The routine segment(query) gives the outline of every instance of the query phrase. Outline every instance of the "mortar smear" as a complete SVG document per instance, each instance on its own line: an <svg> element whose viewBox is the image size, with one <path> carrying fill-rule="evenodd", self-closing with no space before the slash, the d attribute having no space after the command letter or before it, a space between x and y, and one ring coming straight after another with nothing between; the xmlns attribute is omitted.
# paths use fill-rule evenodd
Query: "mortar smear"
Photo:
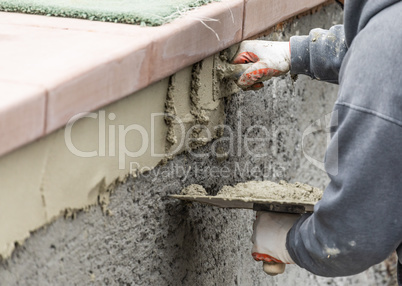
<svg viewBox="0 0 402 286"><path fill-rule="evenodd" d="M181 195L199 196L206 196L207 194L207 193L204 187L200 185L196 184L193 184L188 186L181 191Z"/></svg>
<svg viewBox="0 0 402 286"><path fill-rule="evenodd" d="M288 183L284 181L280 181L278 184L270 181L250 181L245 183L240 183L234 186L225 186L218 192L217 196L221 197L230 198L253 199L288 200L286 201L303 202L316 202L321 199L323 191L321 190L302 183Z"/></svg>

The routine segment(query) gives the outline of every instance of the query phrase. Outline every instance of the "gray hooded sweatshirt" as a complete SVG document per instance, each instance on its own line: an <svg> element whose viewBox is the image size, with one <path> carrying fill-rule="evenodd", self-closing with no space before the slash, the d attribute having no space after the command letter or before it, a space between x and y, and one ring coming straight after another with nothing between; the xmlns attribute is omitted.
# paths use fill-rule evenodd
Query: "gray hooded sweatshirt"
<svg viewBox="0 0 402 286"><path fill-rule="evenodd" d="M330 30L313 29L308 36L296 36L291 38L291 72L297 74L307 74L313 78L340 84L339 94L332 117L331 140L326 153L325 166L331 180L324 192L323 198L316 206L313 214L302 216L288 233L286 246L295 263L313 273L318 275L331 277L352 275L363 271L387 258L402 243L402 2L393 0L346 0L345 6L344 25L333 26ZM397 253L402 257L402 246Z"/></svg>

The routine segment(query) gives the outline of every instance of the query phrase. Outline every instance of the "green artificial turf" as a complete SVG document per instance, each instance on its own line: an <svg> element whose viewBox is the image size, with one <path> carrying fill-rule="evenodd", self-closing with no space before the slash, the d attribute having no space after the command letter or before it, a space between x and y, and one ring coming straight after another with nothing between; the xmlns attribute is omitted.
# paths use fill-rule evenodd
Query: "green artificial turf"
<svg viewBox="0 0 402 286"><path fill-rule="evenodd" d="M78 18L99 21L123 23L156 26L169 22L179 16L183 12L210 2L218 0L0 0L0 10L10 12L18 12L43 15L65 17Z"/></svg>

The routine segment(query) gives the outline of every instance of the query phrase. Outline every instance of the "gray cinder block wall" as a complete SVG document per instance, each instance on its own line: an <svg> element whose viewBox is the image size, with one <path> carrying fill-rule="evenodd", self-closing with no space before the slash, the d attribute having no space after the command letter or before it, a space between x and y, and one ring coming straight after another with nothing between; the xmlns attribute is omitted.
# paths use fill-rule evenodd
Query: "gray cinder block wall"
<svg viewBox="0 0 402 286"><path fill-rule="evenodd" d="M196 154L207 153L208 157L200 159L189 153L180 154L166 164L136 178L130 177L114 191L109 207L112 216L104 215L99 207L78 213L75 219L60 219L36 232L22 245L18 247L10 259L0 262L0 285L300 285L392 285L394 269L392 259L356 276L334 279L317 277L296 266L288 266L285 274L275 277L270 277L263 273L261 263L254 262L250 255L253 212L248 210L229 210L194 204L187 204L168 198L168 194L178 193L183 187L195 183L203 185L213 195L221 186L249 180L299 181L323 188L327 182L327 174L311 162L311 158L322 162L328 135L324 127L307 135L305 131L310 125L324 122L325 115L331 112L337 93L337 86L311 80L301 75L295 82L288 76L268 81L264 88L257 92L241 92L226 100L226 126L223 137L195 151ZM275 40L288 40L291 35L307 34L311 28L319 27L326 28L342 21L342 13L338 5L332 4L311 15L306 15L284 26L282 30L274 32L262 39ZM244 143L245 134L250 138L264 138L267 140ZM234 150L230 151L228 141L230 132L233 136ZM266 127L267 133L261 128L256 125Z"/></svg>

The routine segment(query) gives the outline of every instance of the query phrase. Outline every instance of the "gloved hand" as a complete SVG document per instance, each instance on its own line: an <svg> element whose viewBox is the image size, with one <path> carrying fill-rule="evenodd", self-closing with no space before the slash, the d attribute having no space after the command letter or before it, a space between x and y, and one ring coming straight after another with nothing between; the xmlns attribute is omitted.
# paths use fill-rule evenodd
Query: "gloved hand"
<svg viewBox="0 0 402 286"><path fill-rule="evenodd" d="M246 90L251 89L258 89L263 87L262 82L267 80L274 76L278 76L287 73L290 69L290 51L289 42L278 42L258 40L253 40L249 41L243 41L240 45L239 50L233 61L234 64L240 64L255 63L247 69L240 77L237 83L241 88Z"/></svg>
<svg viewBox="0 0 402 286"><path fill-rule="evenodd" d="M264 263L275 264L275 263L284 264L294 264L294 262L290 256L286 248L286 241L287 233L296 221L301 216L297 214L288 214L268 212L263 212L259 211L253 225L253 234L251 239L253 244L252 253L253 258L257 261L264 261ZM264 269L268 274L275 275L275 273L268 273L264 264Z"/></svg>

